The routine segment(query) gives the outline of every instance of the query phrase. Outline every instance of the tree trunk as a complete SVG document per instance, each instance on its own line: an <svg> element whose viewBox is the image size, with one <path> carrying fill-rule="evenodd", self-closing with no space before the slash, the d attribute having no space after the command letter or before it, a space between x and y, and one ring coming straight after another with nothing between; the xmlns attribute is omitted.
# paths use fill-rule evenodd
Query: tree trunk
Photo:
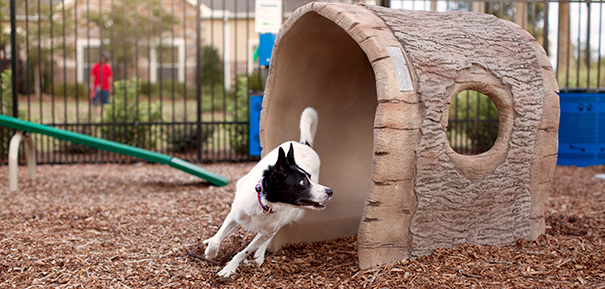
<svg viewBox="0 0 605 289"><path fill-rule="evenodd" d="M570 59L571 55L569 54L570 50L570 44L569 17L570 19L569 2L559 2L559 20L558 29L559 31L558 36L557 67L557 77L561 73L567 73Z"/></svg>
<svg viewBox="0 0 605 289"><path fill-rule="evenodd" d="M34 91L36 99L41 99L41 86L42 84L40 72L42 69L43 68L39 65L35 65L33 70L34 74Z"/></svg>
<svg viewBox="0 0 605 289"><path fill-rule="evenodd" d="M525 29L527 28L527 3L523 2L516 2L515 4L514 23Z"/></svg>
<svg viewBox="0 0 605 289"><path fill-rule="evenodd" d="M478 12L485 13L485 2L481 2L475 1L477 2L471 2L472 4L471 11L474 12Z"/></svg>

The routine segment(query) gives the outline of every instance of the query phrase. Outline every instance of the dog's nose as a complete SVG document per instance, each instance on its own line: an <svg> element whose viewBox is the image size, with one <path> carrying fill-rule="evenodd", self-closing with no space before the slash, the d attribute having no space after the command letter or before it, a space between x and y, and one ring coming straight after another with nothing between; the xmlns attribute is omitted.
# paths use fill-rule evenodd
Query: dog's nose
<svg viewBox="0 0 605 289"><path fill-rule="evenodd" d="M326 188L326 193L330 198L333 194L333 190L330 188Z"/></svg>

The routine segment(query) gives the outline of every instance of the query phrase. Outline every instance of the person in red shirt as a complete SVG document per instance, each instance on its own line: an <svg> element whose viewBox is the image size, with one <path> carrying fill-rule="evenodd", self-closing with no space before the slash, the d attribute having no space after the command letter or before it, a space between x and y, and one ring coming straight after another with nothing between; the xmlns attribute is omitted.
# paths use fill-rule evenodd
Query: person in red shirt
<svg viewBox="0 0 605 289"><path fill-rule="evenodd" d="M112 81L113 72L111 67L108 63L108 58L106 54L101 55L101 61L94 64L91 70L90 81L90 87L95 94L91 93L92 103L96 105L109 103L109 97L113 90Z"/></svg>

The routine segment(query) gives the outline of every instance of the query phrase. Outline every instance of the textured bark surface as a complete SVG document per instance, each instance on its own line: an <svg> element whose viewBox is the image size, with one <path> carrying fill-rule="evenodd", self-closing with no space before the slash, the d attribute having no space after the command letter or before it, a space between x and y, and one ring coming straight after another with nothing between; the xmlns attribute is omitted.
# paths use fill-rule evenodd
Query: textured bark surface
<svg viewBox="0 0 605 289"><path fill-rule="evenodd" d="M551 188L552 180L556 164L558 147L557 139L560 113L560 107L558 94L559 90L554 71L551 64L548 56L541 45L526 31L514 23L508 22L504 22L523 35L532 43L536 50L537 54L537 59L542 71L544 87L543 110L541 123L537 133L536 140L533 169L530 178L530 190L532 194L530 217L531 227L529 239L534 241L540 235L545 232L545 219L544 208L546 199L548 192Z"/></svg>
<svg viewBox="0 0 605 289"><path fill-rule="evenodd" d="M357 243L360 268L365 268L428 254L436 248L451 247L465 243L504 245L522 238L534 239L544 232L544 204L556 161L559 106L556 92L558 88L548 59L538 43L527 33L514 24L485 14L464 12L435 12L394 10L377 6L362 6L314 2L298 9L283 26L277 38L261 114L261 145L268 151L297 132L298 111L307 106L316 106L326 126L319 126L316 149L323 160L320 181L336 189L335 197L326 210L285 229L276 238L278 245L303 241L303 237L321 240L347 236L359 223ZM489 96L499 110L499 135L493 147L481 155L465 156L453 151L446 137L449 104L452 97L462 90L475 90ZM398 56L410 73L412 87L401 88L399 82L401 63L395 63ZM363 204L363 211L351 209ZM392 58L393 50L402 54Z"/></svg>
<svg viewBox="0 0 605 289"><path fill-rule="evenodd" d="M415 190L417 205L409 227L412 235L411 256L418 256L430 253L433 249L467 243L503 245L531 235L530 218L531 202L530 179L534 159L536 136L542 116L543 76L533 44L526 38L497 18L483 14L456 12L443 13L394 10L371 6L367 6L373 11L389 26L410 58L418 81L418 95L423 107L423 115L420 140L416 152L417 162L415 182ZM512 96L512 115L504 116L511 120L511 129L507 142L479 156L473 157L458 156L456 161L448 151L449 146L443 121L447 111L452 88L460 84L460 73L474 67L490 72L484 77L493 77L509 89ZM490 168L477 178L475 172L464 171L471 167ZM492 98L496 94L494 87L488 85L480 90ZM475 81L489 83L493 79L478 79ZM469 83L468 87L473 88L477 83Z"/></svg>

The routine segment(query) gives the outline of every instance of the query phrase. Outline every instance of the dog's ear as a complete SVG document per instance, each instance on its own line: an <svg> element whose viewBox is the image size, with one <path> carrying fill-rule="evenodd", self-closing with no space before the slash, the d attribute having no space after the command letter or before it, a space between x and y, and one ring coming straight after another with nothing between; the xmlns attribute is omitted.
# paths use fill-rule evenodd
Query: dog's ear
<svg viewBox="0 0 605 289"><path fill-rule="evenodd" d="M274 176L275 177L279 179L284 179L287 174L287 169L289 168L288 161L285 154L284 150L280 147L279 146L278 158L276 164L273 166Z"/></svg>
<svg viewBox="0 0 605 289"><path fill-rule="evenodd" d="M296 165L294 157L294 150L293 145L294 144L290 143L289 152L288 150L287 160L288 164L292 166Z"/></svg>

